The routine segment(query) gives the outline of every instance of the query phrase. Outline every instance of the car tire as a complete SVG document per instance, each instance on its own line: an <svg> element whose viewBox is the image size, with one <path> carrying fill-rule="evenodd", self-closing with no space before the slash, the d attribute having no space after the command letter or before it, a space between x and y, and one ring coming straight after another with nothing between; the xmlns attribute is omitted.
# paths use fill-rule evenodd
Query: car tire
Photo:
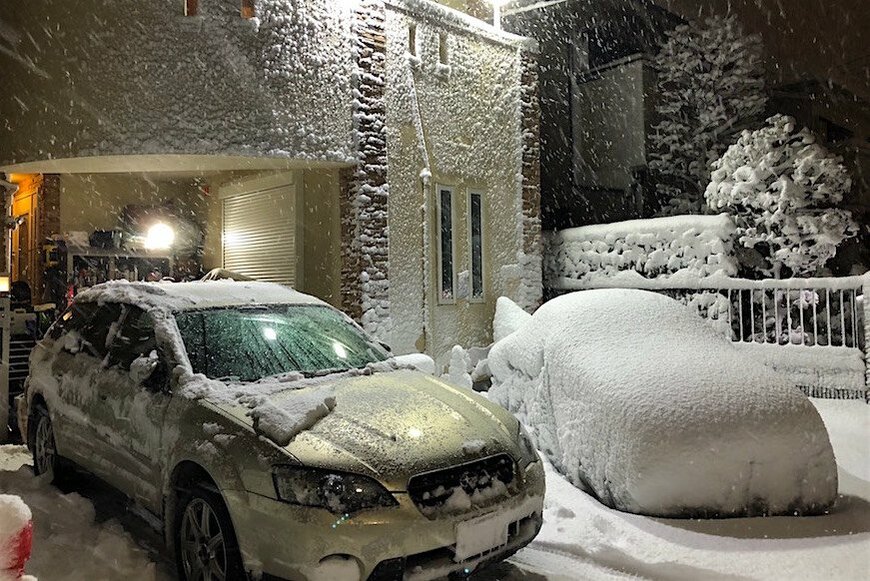
<svg viewBox="0 0 870 581"><path fill-rule="evenodd" d="M34 408L28 420L28 444L31 450L33 459L33 471L36 476L47 475L49 482L55 483L63 479L65 468L64 460L58 455L53 427L48 410L44 405L38 404Z"/></svg>
<svg viewBox="0 0 870 581"><path fill-rule="evenodd" d="M174 539L176 561L179 581L233 581L247 579L233 526L227 509L221 497L216 491L197 485L192 490L181 492L178 505L179 509L174 520Z"/></svg>

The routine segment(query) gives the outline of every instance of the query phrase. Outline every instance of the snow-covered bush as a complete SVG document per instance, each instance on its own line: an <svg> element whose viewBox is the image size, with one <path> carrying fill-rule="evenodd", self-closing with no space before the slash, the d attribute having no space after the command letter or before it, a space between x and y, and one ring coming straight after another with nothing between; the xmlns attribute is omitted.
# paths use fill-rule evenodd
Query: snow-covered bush
<svg viewBox="0 0 870 581"><path fill-rule="evenodd" d="M658 198L664 203L662 214L669 215L703 212L703 193L709 181L711 163L723 153L739 131L758 122L766 106L760 37L746 35L734 16L726 18L714 17L703 22L680 26L670 32L654 62L658 72L656 88L656 122L650 134L649 167Z"/></svg>
<svg viewBox="0 0 870 581"><path fill-rule="evenodd" d="M473 388L473 381L470 371L473 369L471 360L467 351L461 345L455 345L451 351L450 361L446 373L442 374L442 379L455 385L469 389Z"/></svg>
<svg viewBox="0 0 870 581"><path fill-rule="evenodd" d="M821 146L807 129L798 131L794 118L778 115L768 119L766 127L750 132L746 130L715 164L711 182L707 187L705 195L708 205L716 211L727 211L735 219L739 243L760 253L763 263L755 267L758 274L779 278L787 273L795 276L815 274L836 253L837 245L858 233L850 211L836 208L851 187L850 177L841 160Z"/></svg>
<svg viewBox="0 0 870 581"><path fill-rule="evenodd" d="M822 511L837 495L837 469L826 429L814 407L795 386L733 346L730 341L685 307L661 294L635 290L592 290L565 295L543 305L527 324L492 348L489 359L494 384L489 397L514 412L531 428L537 445L560 472L608 506L634 513L674 517L812 513Z"/></svg>
<svg viewBox="0 0 870 581"><path fill-rule="evenodd" d="M717 275L732 276L737 273L737 264L732 255L734 224L727 215L715 216L692 215L588 226L560 231L546 238L544 278L552 283L560 279L572 279L587 282L612 278L620 272L633 271L645 278L667 278L675 275L697 278Z"/></svg>

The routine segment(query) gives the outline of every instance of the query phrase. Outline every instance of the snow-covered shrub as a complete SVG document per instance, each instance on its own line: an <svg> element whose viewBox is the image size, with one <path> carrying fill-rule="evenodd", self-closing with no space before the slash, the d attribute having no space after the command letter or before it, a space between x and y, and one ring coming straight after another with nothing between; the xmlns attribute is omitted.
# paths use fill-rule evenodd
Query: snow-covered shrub
<svg viewBox="0 0 870 581"><path fill-rule="evenodd" d="M814 407L795 386L751 357L745 355L690 310L663 295L637 290L593 290L564 295L543 305L527 324L492 348L489 359L494 384L489 397L514 412L532 429L536 444L560 472L608 506L634 513L672 517L815 513L829 505L837 495L837 469L826 429Z"/></svg>
<svg viewBox="0 0 870 581"><path fill-rule="evenodd" d="M842 160L826 150L806 128L798 131L794 118L777 115L768 119L766 126L756 131L744 131L740 137L714 165L714 172L705 194L708 205L716 211L726 211L733 216L737 226L737 236L741 244L758 252L765 262L756 268L758 274L779 278L787 272L794 276L815 274L834 255L839 244L857 233L857 227L849 211L836 208L851 187L851 180Z"/></svg>
<svg viewBox="0 0 870 581"><path fill-rule="evenodd" d="M651 132L649 162L651 178L656 185L658 198L664 203L662 214L669 215L703 212L704 190L709 182L710 164L722 154L741 129L754 125L760 118L766 105L760 37L746 35L734 16L726 18L714 17L703 22L680 26L670 32L654 62L658 72L656 88L656 122Z"/></svg>
<svg viewBox="0 0 870 581"><path fill-rule="evenodd" d="M611 278L623 271L633 271L645 278L666 278L676 275L694 278L713 276L734 276L737 272L737 262L732 258L733 222L724 214L720 216L681 216L589 226L564 230L548 236L546 241L544 270L546 280L553 282L559 279L572 279L588 282Z"/></svg>
<svg viewBox="0 0 870 581"><path fill-rule="evenodd" d="M470 373L473 369L471 360L467 351L461 345L455 345L451 351L450 361L446 373L442 374L441 378L445 381L464 388L471 389L473 385L473 381Z"/></svg>

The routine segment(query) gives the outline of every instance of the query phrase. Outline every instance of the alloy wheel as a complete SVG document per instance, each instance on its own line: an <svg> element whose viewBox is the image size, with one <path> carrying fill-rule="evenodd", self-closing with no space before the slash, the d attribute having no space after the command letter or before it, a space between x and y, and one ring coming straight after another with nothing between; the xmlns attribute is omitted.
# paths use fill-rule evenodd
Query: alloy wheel
<svg viewBox="0 0 870 581"><path fill-rule="evenodd" d="M188 581L227 581L227 556L224 535L217 517L210 505L202 498L194 498L187 506L183 514L180 538L180 548L184 572Z"/></svg>
<svg viewBox="0 0 870 581"><path fill-rule="evenodd" d="M34 454L37 474L53 474L55 464L56 452L53 430L50 419L46 416L41 416L37 426L34 443Z"/></svg>

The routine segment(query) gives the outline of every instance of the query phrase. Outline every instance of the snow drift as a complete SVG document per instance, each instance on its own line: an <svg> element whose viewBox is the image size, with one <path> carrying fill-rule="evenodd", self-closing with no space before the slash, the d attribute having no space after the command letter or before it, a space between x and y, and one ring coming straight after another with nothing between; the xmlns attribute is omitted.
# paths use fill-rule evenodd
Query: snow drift
<svg viewBox="0 0 870 581"><path fill-rule="evenodd" d="M565 295L544 305L526 325L493 347L488 361L494 378L490 398L518 414L532 429L538 447L567 478L613 508L646 515L679 517L817 513L833 502L837 493L836 463L826 429L815 409L794 385L740 352L688 309L663 295L635 290L594 290Z"/></svg>

